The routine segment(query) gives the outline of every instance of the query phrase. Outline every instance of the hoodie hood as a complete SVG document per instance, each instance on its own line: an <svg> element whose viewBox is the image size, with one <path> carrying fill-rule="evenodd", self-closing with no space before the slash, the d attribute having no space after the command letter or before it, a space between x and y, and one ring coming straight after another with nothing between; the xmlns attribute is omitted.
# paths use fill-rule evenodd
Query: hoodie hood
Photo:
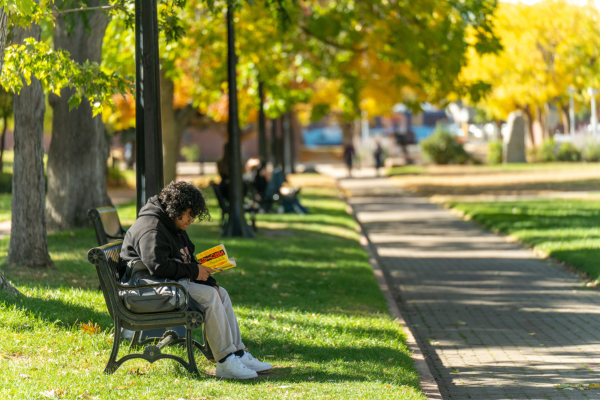
<svg viewBox="0 0 600 400"><path fill-rule="evenodd" d="M157 196L153 196L148 200L146 205L140 210L139 217L148 216L155 217L159 219L173 234L177 235L179 232L176 226L174 221L170 218L163 208Z"/></svg>

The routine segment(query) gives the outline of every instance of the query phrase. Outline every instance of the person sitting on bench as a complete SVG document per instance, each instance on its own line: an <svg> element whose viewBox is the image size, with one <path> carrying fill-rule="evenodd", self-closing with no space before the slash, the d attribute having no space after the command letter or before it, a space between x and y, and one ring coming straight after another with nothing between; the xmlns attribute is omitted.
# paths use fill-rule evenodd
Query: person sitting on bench
<svg viewBox="0 0 600 400"><path fill-rule="evenodd" d="M213 270L198 263L194 255L195 247L185 230L196 220L205 220L210 217L205 199L200 189L188 182L173 181L161 191L159 196L152 197L140 211L138 218L127 232L122 245L121 258L127 262L134 260L142 260L152 276L177 281L186 288L191 298L201 305L205 311L205 330L207 341L217 361L216 376L221 378L248 379L257 377L257 373L272 368L270 363L260 361L244 350L245 346L241 338L240 329L227 291L218 285L215 279L210 275Z"/></svg>

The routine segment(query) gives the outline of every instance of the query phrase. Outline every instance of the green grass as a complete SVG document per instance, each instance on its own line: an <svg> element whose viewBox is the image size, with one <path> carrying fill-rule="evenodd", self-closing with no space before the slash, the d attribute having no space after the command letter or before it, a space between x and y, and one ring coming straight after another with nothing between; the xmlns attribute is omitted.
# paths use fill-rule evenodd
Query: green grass
<svg viewBox="0 0 600 400"><path fill-rule="evenodd" d="M45 271L24 271L8 268L7 275L26 296L15 299L0 295L0 387L3 399L41 398L43 393L63 398L210 399L318 398L327 399L424 399L401 328L388 314L385 301L376 283L366 255L358 243L354 220L345 212L345 205L334 188L312 188L304 187L302 201L311 211L310 215L262 215L258 217L260 230L255 239L220 239L218 221L191 226L189 232L199 251L220 242L225 243L231 256L236 256L239 267L215 276L232 297L245 343L256 357L270 361L275 367L273 375L253 381L221 381L205 374L198 377L190 376L176 363L166 360L151 364L141 361L129 361L111 376L102 373L111 349L111 322L101 293L95 290L97 283L94 268L86 262L86 253L95 241L93 230L63 232L49 237L49 247L57 268ZM120 216L127 225L136 217L134 204L119 206ZM78 326L81 321L93 321L102 328L101 334L85 334ZM8 237L0 241L0 262L6 257ZM200 370L205 372L215 367L198 355ZM210 198L212 215L218 216L215 200Z"/></svg>
<svg viewBox="0 0 600 400"><path fill-rule="evenodd" d="M10 220L11 218L11 206L12 194L0 193L0 222L3 221Z"/></svg>
<svg viewBox="0 0 600 400"><path fill-rule="evenodd" d="M486 227L512 236L554 258L565 262L585 272L593 279L600 279L600 265L598 261L600 257L600 201L564 199L501 202L450 202L448 205L463 212L471 218Z"/></svg>
<svg viewBox="0 0 600 400"><path fill-rule="evenodd" d="M396 166L392 167L387 170L387 176L406 175L419 175L427 172L427 167L422 165L407 165L405 166Z"/></svg>
<svg viewBox="0 0 600 400"><path fill-rule="evenodd" d="M449 165L450 168L460 168L470 173L475 172L479 172L483 173L490 172L528 172L551 171L557 171L574 170L579 171L596 170L600 167L600 163L594 163L580 162L576 163L568 162L555 162L551 163L520 163L489 165L468 165L464 166L456 165ZM428 173L428 168L424 165L409 165L405 166L399 166L390 168L387 173L389 176L400 175L419 175ZM442 168L445 166L436 166Z"/></svg>

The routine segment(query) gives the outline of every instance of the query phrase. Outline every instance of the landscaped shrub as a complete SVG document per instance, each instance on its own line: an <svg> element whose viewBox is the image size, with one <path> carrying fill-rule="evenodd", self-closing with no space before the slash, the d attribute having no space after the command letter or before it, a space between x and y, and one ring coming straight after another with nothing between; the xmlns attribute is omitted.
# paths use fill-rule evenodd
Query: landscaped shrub
<svg viewBox="0 0 600 400"><path fill-rule="evenodd" d="M421 149L425 157L436 164L444 165L447 164L465 164L472 160L472 158L464 149L463 145L457 141L457 137L446 130L441 128L437 128L434 134L420 143Z"/></svg>
<svg viewBox="0 0 600 400"><path fill-rule="evenodd" d="M545 139L540 147L540 162L553 162L557 160L555 152L555 142L553 138Z"/></svg>
<svg viewBox="0 0 600 400"><path fill-rule="evenodd" d="M563 143L560 147L557 157L558 161L577 162L581 161L582 157L581 153L577 147L571 143Z"/></svg>
<svg viewBox="0 0 600 400"><path fill-rule="evenodd" d="M582 155L583 160L587 162L600 162L600 143L596 141L591 141L583 146Z"/></svg>
<svg viewBox="0 0 600 400"><path fill-rule="evenodd" d="M503 141L493 141L488 144L488 157L487 155L488 163L491 165L501 164L503 161Z"/></svg>

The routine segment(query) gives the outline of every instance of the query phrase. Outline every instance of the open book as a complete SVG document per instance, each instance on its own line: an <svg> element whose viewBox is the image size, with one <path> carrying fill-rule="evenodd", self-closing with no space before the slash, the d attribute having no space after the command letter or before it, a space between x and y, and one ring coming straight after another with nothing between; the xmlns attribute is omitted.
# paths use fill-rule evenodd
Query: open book
<svg viewBox="0 0 600 400"><path fill-rule="evenodd" d="M234 259L228 257L226 250L223 244L219 245L200 253L195 256L200 264L213 269L215 273L235 267L236 267L236 263Z"/></svg>

